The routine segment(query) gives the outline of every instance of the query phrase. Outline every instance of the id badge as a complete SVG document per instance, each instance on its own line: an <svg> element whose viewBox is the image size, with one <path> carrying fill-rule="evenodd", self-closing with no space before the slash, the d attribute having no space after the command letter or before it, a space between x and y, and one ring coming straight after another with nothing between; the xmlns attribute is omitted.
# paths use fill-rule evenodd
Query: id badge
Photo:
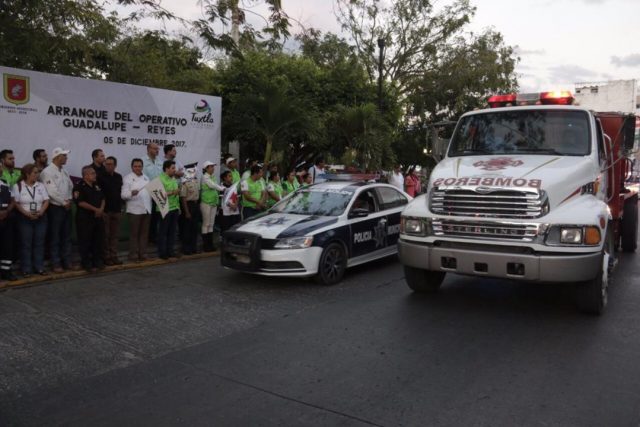
<svg viewBox="0 0 640 427"><path fill-rule="evenodd" d="M30 212L35 213L37 212L37 203L35 202L31 202L30 205Z"/></svg>

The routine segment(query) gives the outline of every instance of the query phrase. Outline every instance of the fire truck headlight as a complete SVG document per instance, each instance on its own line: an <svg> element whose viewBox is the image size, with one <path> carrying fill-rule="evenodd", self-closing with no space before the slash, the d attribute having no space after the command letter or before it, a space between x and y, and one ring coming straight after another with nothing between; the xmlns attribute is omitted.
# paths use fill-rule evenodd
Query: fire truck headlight
<svg viewBox="0 0 640 427"><path fill-rule="evenodd" d="M553 246L596 246L600 244L602 239L599 227L591 225L587 226L575 225L557 225L549 228L549 230L546 235L546 244Z"/></svg>
<svg viewBox="0 0 640 427"><path fill-rule="evenodd" d="M582 228L570 227L572 228L561 228L560 233L560 243L567 244L581 244L583 236Z"/></svg>
<svg viewBox="0 0 640 427"><path fill-rule="evenodd" d="M429 220L425 218L401 217L400 233L417 236L424 236L428 235L430 231Z"/></svg>

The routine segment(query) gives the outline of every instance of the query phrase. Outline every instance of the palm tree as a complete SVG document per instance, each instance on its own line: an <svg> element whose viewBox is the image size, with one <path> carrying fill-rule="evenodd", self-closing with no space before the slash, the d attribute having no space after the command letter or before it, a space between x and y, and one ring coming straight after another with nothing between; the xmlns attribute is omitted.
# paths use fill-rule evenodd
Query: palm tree
<svg viewBox="0 0 640 427"><path fill-rule="evenodd" d="M374 170L379 168L384 164L393 161L390 151L390 144L391 132L374 104L366 104L358 106L344 107L339 110L336 125L339 133L353 152L361 167L368 170Z"/></svg>
<svg viewBox="0 0 640 427"><path fill-rule="evenodd" d="M274 143L281 134L289 127L295 124L301 126L305 126L306 120L306 116L304 107L294 100L290 99L282 87L270 82L264 84L257 89L256 93L246 98L242 104L243 108L253 116L256 123L256 131L264 136L266 143L264 160L265 164L269 163Z"/></svg>

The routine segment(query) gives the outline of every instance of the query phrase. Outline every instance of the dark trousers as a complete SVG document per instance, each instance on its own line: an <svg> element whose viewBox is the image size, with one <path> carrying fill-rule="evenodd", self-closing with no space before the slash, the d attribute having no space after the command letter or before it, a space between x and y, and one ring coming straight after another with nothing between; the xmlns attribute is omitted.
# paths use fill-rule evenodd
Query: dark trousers
<svg viewBox="0 0 640 427"><path fill-rule="evenodd" d="M71 264L72 242L71 243L72 223L72 218L71 209L68 210L63 207L54 205L50 205L48 209L48 224L50 231L50 254L53 267L59 267L70 268Z"/></svg>
<svg viewBox="0 0 640 427"><path fill-rule="evenodd" d="M34 270L38 273L44 271L44 249L47 226L47 217L43 216L35 220L30 219L21 214L18 220L21 241L21 255L20 260L22 273L27 274L31 274Z"/></svg>
<svg viewBox="0 0 640 427"><path fill-rule="evenodd" d="M102 256L103 252L104 230L104 222L102 218L97 218L90 212L84 213L82 209L79 209L76 218L76 226L78 241L78 246L81 257L81 264L84 269L96 268L100 268L104 265Z"/></svg>
<svg viewBox="0 0 640 427"><path fill-rule="evenodd" d="M2 270L2 274L6 274L11 271L12 262L13 254L13 241L11 237L13 232L10 221L6 219L0 221L0 270Z"/></svg>
<svg viewBox="0 0 640 427"><path fill-rule="evenodd" d="M163 218L160 221L158 232L157 241L158 256L163 259L175 256L174 248L175 244L175 240L179 215L179 210L172 210Z"/></svg>
<svg viewBox="0 0 640 427"><path fill-rule="evenodd" d="M221 233L229 229L234 225L241 221L240 215L238 214L236 215L230 215L226 216L224 215L220 215L216 218L218 218L220 222Z"/></svg>
<svg viewBox="0 0 640 427"><path fill-rule="evenodd" d="M110 212L104 214L104 223L105 227L103 251L104 256L104 260L118 260L118 253L117 249L119 230L121 216L121 212Z"/></svg>
<svg viewBox="0 0 640 427"><path fill-rule="evenodd" d="M198 223L200 213L199 204L197 201L187 201L187 207L190 214L190 218L186 218L186 212L182 212L180 216L180 234L182 245L182 252L187 255L195 253L197 249Z"/></svg>
<svg viewBox="0 0 640 427"><path fill-rule="evenodd" d="M157 209L156 203L152 199L152 207L148 235L150 242L156 243L157 239L159 224L162 218L160 213Z"/></svg>
<svg viewBox="0 0 640 427"><path fill-rule="evenodd" d="M149 226L151 215L147 214L137 215L128 213L130 232L131 233L129 243L129 260L133 261L140 260L144 260L146 256L148 237Z"/></svg>
<svg viewBox="0 0 640 427"><path fill-rule="evenodd" d="M243 207L242 210L242 219L244 220L254 216L262 212L263 211L250 207Z"/></svg>

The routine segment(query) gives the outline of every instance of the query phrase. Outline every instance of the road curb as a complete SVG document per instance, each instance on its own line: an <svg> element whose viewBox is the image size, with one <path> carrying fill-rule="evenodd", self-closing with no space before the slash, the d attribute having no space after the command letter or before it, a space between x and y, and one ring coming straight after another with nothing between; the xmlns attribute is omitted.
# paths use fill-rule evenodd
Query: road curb
<svg viewBox="0 0 640 427"><path fill-rule="evenodd" d="M219 251L203 253L189 255L184 255L174 261L157 258L141 262L131 263L124 263L120 265L107 266L101 271L94 273L89 273L84 270L72 271L66 271L62 273L55 273L51 272L44 276L36 275L14 281L4 281L0 282L0 292L14 288L26 287L48 283L53 283L61 280L68 279L100 276L114 272L142 269L154 266L179 263L183 261L211 258L219 256Z"/></svg>

